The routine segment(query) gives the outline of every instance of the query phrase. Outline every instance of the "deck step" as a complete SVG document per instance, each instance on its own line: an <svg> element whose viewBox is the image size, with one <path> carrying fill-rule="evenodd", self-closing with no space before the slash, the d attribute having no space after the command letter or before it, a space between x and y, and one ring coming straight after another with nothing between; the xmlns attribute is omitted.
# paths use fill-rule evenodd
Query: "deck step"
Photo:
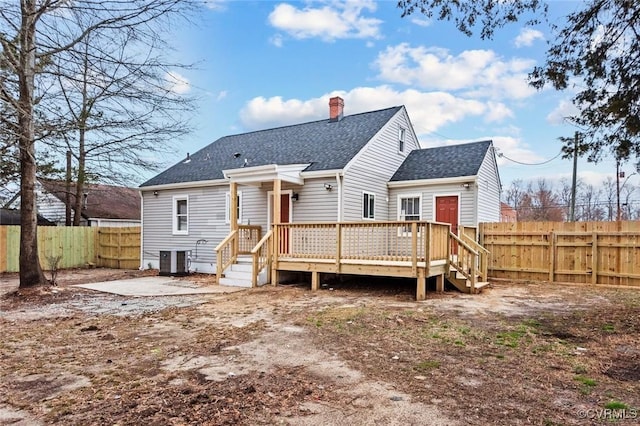
<svg viewBox="0 0 640 426"><path fill-rule="evenodd" d="M485 281L481 282L476 282L475 287L476 290L479 290L489 285L490 285L490 283ZM471 284L468 279L465 287L470 288L471 286Z"/></svg>
<svg viewBox="0 0 640 426"><path fill-rule="evenodd" d="M220 278L219 283L220 285L236 287L250 288L252 287L252 283L251 279L247 280L243 279L230 278L225 276L225 277Z"/></svg>

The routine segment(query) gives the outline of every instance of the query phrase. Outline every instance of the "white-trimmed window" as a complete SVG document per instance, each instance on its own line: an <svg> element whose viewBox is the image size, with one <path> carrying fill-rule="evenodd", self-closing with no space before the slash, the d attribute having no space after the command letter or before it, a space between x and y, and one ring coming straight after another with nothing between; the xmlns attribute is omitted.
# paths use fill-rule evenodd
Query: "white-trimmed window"
<svg viewBox="0 0 640 426"><path fill-rule="evenodd" d="M402 127L399 127L398 136L398 151L402 153L403 153L405 149L406 133L406 129Z"/></svg>
<svg viewBox="0 0 640 426"><path fill-rule="evenodd" d="M421 195L398 195L398 220L403 221L417 221L421 220Z"/></svg>
<svg viewBox="0 0 640 426"><path fill-rule="evenodd" d="M398 221L417 221L421 220L421 195L417 194L409 194L405 195L398 195ZM400 231L402 235L408 235L411 231L411 227L407 226Z"/></svg>
<svg viewBox="0 0 640 426"><path fill-rule="evenodd" d="M363 212L362 219L375 219L375 193L363 192Z"/></svg>
<svg viewBox="0 0 640 426"><path fill-rule="evenodd" d="M188 235L189 213L188 199L188 195L182 195L180 196L173 196L173 206L172 210L173 226L173 235Z"/></svg>
<svg viewBox="0 0 640 426"><path fill-rule="evenodd" d="M230 192L225 193L225 224L231 224L230 213ZM242 191L238 191L237 204L237 213L238 223L242 223Z"/></svg>

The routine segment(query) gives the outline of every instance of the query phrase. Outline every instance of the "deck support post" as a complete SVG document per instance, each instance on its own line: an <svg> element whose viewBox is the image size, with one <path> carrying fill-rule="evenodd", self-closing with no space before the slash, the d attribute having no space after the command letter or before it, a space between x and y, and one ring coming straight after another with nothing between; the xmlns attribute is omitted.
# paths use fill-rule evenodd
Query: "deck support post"
<svg viewBox="0 0 640 426"><path fill-rule="evenodd" d="M444 292L444 274L441 274L436 276L436 290L439 294L440 293Z"/></svg>
<svg viewBox="0 0 640 426"><path fill-rule="evenodd" d="M319 288L319 283L320 273L317 271L312 271L311 288L312 291L317 291Z"/></svg>
<svg viewBox="0 0 640 426"><path fill-rule="evenodd" d="M426 299L426 277L422 274L417 277L417 282L416 299L417 301L421 301Z"/></svg>

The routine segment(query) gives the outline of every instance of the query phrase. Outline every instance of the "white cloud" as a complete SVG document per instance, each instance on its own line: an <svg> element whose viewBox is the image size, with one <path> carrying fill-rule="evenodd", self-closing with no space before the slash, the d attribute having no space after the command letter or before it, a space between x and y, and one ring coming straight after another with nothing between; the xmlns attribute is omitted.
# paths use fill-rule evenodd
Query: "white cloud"
<svg viewBox="0 0 640 426"><path fill-rule="evenodd" d="M227 0L204 0L204 5L209 9L216 11L224 10L226 8L226 4Z"/></svg>
<svg viewBox="0 0 640 426"><path fill-rule="evenodd" d="M526 27L522 28L518 36L514 40L514 45L518 48L531 46L537 40L544 40L544 36L542 32L531 28Z"/></svg>
<svg viewBox="0 0 640 426"><path fill-rule="evenodd" d="M378 6L371 0L353 0L344 2L329 2L320 7L310 7L299 8L287 3L279 3L269 15L269 21L271 25L297 39L312 38L318 38L328 41L347 38L381 38L380 31L381 20L363 16L365 11L374 12Z"/></svg>
<svg viewBox="0 0 640 426"><path fill-rule="evenodd" d="M279 48L283 46L283 38L281 34L274 34L269 40L270 43L275 46Z"/></svg>
<svg viewBox="0 0 640 426"><path fill-rule="evenodd" d="M427 27L431 25L432 23L432 21L430 19L426 18L415 18L415 17L411 19L411 22L416 25L423 27Z"/></svg>
<svg viewBox="0 0 640 426"><path fill-rule="evenodd" d="M188 79L178 73L174 71L166 72L165 79L167 82L167 89L177 94L184 94L190 91L191 87Z"/></svg>
<svg viewBox="0 0 640 426"><path fill-rule="evenodd" d="M576 115L580 112L571 101L566 99L564 99L559 102L559 104L547 115L546 120L549 124L555 125L559 125L566 124L566 118L571 116Z"/></svg>
<svg viewBox="0 0 640 426"><path fill-rule="evenodd" d="M503 120L507 118L513 118L515 113L503 103L490 101L487 103L488 111L485 117L485 121L490 122L498 122Z"/></svg>
<svg viewBox="0 0 640 426"><path fill-rule="evenodd" d="M250 100L240 112L241 121L247 129L258 129L328 118L329 106L328 108L329 97L340 96L345 100L345 114L349 115L362 112L402 105L406 106L417 134L425 134L435 131L445 125L461 121L470 116L481 116L492 109L483 102L461 98L445 92L422 92L411 89L399 91L387 86L359 87L347 92L342 91L326 94L321 97L307 100L287 99L277 96L269 98L259 97Z"/></svg>
<svg viewBox="0 0 640 426"><path fill-rule="evenodd" d="M216 97L217 102L218 101L222 100L227 97L228 93L226 90L222 90L224 91L220 91Z"/></svg>
<svg viewBox="0 0 640 426"><path fill-rule="evenodd" d="M517 58L506 60L500 57L493 50L466 50L455 56L447 49L435 47L411 47L406 42L395 46L391 46L379 54L373 65L379 70L379 78L385 81L407 85L416 85L422 88L434 90L461 91L466 96L500 99L508 98L521 99L534 95L535 90L527 84L527 72L535 65L533 60Z"/></svg>

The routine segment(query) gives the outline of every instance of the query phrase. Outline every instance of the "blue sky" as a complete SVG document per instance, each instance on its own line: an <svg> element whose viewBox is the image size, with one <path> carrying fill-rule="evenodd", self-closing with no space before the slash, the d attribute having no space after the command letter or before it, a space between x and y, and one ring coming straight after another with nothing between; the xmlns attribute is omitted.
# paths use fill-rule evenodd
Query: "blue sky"
<svg viewBox="0 0 640 426"><path fill-rule="evenodd" d="M192 119L195 132L176 143L176 155L167 162L173 163L224 135L327 118L329 97L339 95L345 100L345 115L405 104L423 148L491 138L501 154L499 164L504 190L515 179L570 178L572 162L559 157L543 165L535 166L516 163L539 163L557 156L561 147L558 136L572 136L575 129L563 122L562 117L571 113L570 93L559 93L549 89L538 92L527 85L526 76L534 65L543 63L547 40L553 37L546 27L529 28L517 24L498 31L494 40L486 41L460 34L451 23L429 20L419 13L403 19L395 1L374 2L366 0L294 2L246 1L210 1L194 24L180 27L172 36L178 61L197 64L196 69L174 72L171 77L177 91L200 97L199 107ZM615 177L615 162L609 158L596 165L579 160L579 175L585 182L597 185L608 176ZM579 1L551 1L551 19L562 23L564 14L581 5ZM631 163L622 167L629 174L635 169ZM628 183L637 184L636 175Z"/></svg>

